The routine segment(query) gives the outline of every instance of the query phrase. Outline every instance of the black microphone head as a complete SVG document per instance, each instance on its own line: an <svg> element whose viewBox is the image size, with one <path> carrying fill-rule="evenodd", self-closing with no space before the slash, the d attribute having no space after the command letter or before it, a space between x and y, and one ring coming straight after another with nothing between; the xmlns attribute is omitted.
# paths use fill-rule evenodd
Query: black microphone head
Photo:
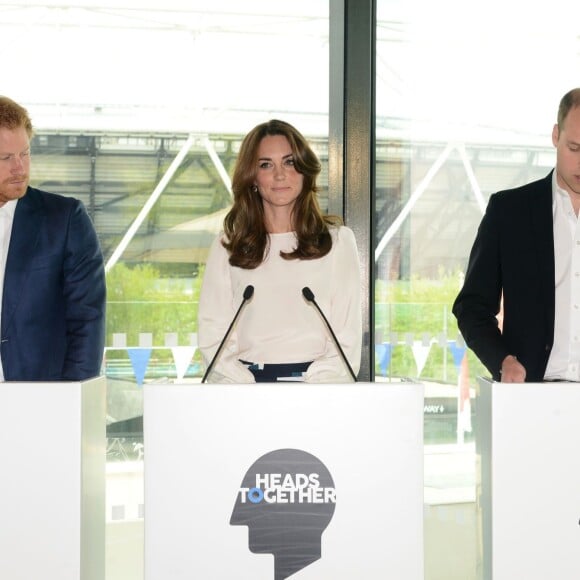
<svg viewBox="0 0 580 580"><path fill-rule="evenodd" d="M313 293L309 287L305 287L302 289L302 293L305 299L310 302L313 302L315 297Z"/></svg>
<svg viewBox="0 0 580 580"><path fill-rule="evenodd" d="M252 285L248 285L245 289L243 294L243 298L244 300L248 300L252 297L254 292L254 288Z"/></svg>

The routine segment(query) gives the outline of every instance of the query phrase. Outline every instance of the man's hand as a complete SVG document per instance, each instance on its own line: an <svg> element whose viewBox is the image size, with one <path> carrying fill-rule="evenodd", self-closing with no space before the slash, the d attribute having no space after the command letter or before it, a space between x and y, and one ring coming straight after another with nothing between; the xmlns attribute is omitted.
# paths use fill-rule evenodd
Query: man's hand
<svg viewBox="0 0 580 580"><path fill-rule="evenodd" d="M522 364L518 361L516 357L512 355L508 355L502 362L501 371L501 382L512 383L521 383L525 382L526 374L526 370Z"/></svg>

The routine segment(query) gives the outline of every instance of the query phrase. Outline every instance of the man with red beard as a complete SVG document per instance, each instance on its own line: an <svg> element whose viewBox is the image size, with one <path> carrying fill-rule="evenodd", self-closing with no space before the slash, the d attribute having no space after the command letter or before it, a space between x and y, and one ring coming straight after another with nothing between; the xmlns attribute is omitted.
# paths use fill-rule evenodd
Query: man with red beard
<svg viewBox="0 0 580 580"><path fill-rule="evenodd" d="M104 347L106 291L103 258L93 225L82 203L76 199L42 191L29 186L31 156L30 143L33 133L32 123L26 109L7 97L0 96L0 343L0 381L74 381L87 379L100 374Z"/></svg>

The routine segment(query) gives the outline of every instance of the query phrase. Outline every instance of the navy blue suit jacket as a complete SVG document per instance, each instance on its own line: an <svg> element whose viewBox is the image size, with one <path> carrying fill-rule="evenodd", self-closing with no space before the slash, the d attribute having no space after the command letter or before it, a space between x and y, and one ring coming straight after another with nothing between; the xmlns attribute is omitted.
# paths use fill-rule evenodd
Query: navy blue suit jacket
<svg viewBox="0 0 580 580"><path fill-rule="evenodd" d="M6 265L2 300L0 348L5 381L54 381L83 380L100 375L104 347L106 290L103 258L93 225L82 203L76 199L48 193L29 187L24 197L17 201Z"/></svg>
<svg viewBox="0 0 580 580"><path fill-rule="evenodd" d="M500 380L501 363L508 354L514 354L526 369L526 382L539 382L543 380L553 342L555 310L555 278L551 172L545 178L518 188L499 192L491 196L472 248L463 287L455 301L453 308L461 332L466 342L490 372L494 380ZM502 292L504 302L503 332L499 330L496 315L499 311Z"/></svg>

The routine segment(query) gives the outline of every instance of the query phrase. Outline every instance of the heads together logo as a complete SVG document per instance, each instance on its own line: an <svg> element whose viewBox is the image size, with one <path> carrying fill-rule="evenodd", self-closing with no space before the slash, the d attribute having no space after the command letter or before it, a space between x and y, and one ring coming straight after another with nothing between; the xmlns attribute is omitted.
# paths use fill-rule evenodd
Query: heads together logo
<svg viewBox="0 0 580 580"><path fill-rule="evenodd" d="M336 502L334 483L329 471L320 460L305 451L294 449L281 449L264 454L248 470L242 482L230 521L230 525L246 525L249 529L249 550L254 553L270 553L274 555L275 571L275 580L283 580L319 559L321 555L321 537L333 516Z"/></svg>

